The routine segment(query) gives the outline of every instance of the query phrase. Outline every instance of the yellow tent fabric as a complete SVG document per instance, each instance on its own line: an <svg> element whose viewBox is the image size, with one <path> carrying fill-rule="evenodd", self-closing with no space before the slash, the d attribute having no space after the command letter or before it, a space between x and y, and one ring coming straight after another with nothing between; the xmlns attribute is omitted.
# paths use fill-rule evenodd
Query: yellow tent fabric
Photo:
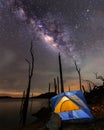
<svg viewBox="0 0 104 130"><path fill-rule="evenodd" d="M64 96L63 96L59 102L57 104L54 110L55 113L64 112L65 111L76 110L80 109L79 106L69 99L68 97Z"/></svg>

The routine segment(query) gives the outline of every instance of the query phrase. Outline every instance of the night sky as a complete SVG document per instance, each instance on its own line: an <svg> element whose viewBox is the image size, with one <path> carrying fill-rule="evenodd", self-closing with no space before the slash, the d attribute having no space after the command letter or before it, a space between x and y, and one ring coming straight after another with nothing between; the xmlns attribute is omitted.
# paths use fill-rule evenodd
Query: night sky
<svg viewBox="0 0 104 130"><path fill-rule="evenodd" d="M34 70L34 76L33 76L31 89L35 96L36 95L48 91L48 83L51 82L51 89L53 92L53 78L59 76L58 61L58 53L60 52L62 59L63 73L65 90L68 91L68 85L72 89L79 89L78 81L78 77L77 73L75 69L74 63L75 59L77 63L81 69L82 79L86 80L90 80L97 84L102 82L95 78L94 72L98 72L99 75L104 75L103 68L104 70L104 0L0 0L0 95L8 95L17 96L21 95L24 90L27 86L28 78L28 65L25 60L25 58L30 59L29 51L31 39L33 43L35 63ZM86 88L87 90L87 83Z"/></svg>

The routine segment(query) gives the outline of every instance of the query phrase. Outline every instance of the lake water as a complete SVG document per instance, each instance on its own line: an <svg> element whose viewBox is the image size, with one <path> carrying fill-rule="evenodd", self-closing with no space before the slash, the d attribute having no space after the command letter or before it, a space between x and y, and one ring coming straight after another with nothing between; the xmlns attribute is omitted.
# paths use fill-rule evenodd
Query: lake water
<svg viewBox="0 0 104 130"><path fill-rule="evenodd" d="M18 130L19 123L20 117L19 113L21 104L21 100L19 99L0 99L0 130ZM34 113L41 109L43 106L47 106L48 104L48 100L46 99L33 99L32 104L32 108L31 105L31 100L29 103L28 113L27 120L27 124L28 124L34 121L35 119L36 118L32 116L32 113Z"/></svg>

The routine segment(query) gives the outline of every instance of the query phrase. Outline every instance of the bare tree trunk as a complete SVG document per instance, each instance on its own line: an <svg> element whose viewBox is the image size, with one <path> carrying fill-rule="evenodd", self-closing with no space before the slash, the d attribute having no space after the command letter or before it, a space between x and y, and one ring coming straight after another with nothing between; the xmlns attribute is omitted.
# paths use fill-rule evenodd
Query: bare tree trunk
<svg viewBox="0 0 104 130"><path fill-rule="evenodd" d="M49 86L48 91L50 95L50 92L51 84L49 82ZM48 106L50 106L50 96L49 94L48 101Z"/></svg>
<svg viewBox="0 0 104 130"><path fill-rule="evenodd" d="M55 90L55 94L57 94L57 90L56 79L54 77L54 84Z"/></svg>
<svg viewBox="0 0 104 130"><path fill-rule="evenodd" d="M84 87L84 85L82 85L83 92L86 93L86 91Z"/></svg>
<svg viewBox="0 0 104 130"><path fill-rule="evenodd" d="M33 103L33 94L32 92L31 99L30 109L30 113L32 113L32 109Z"/></svg>
<svg viewBox="0 0 104 130"><path fill-rule="evenodd" d="M50 94L50 89L51 85L49 82L49 87L48 91Z"/></svg>
<svg viewBox="0 0 104 130"><path fill-rule="evenodd" d="M21 102L20 113L20 115L23 108L24 101L25 95L25 91L23 91L22 101Z"/></svg>
<svg viewBox="0 0 104 130"><path fill-rule="evenodd" d="M20 111L19 115L20 113L20 120L19 122L20 124L23 119L23 114L22 116L23 112L23 108L25 96L25 91L23 91L22 101L21 102Z"/></svg>
<svg viewBox="0 0 104 130"><path fill-rule="evenodd" d="M26 123L27 114L29 101L30 90L31 86L31 82L33 74L34 66L34 61L33 48L32 41L31 43L30 53L31 55L31 63L29 60L25 59L29 66L29 70L27 71L29 71L28 80L28 86L26 92L26 97L24 101L23 110L23 123L22 121L23 125L23 127Z"/></svg>
<svg viewBox="0 0 104 130"><path fill-rule="evenodd" d="M63 78L62 70L61 57L59 52L59 65L60 75L60 79L61 89L61 93L64 92Z"/></svg>
<svg viewBox="0 0 104 130"><path fill-rule="evenodd" d="M57 75L57 82L58 94L60 93L59 84L59 77Z"/></svg>
<svg viewBox="0 0 104 130"><path fill-rule="evenodd" d="M68 87L70 93L70 84Z"/></svg>
<svg viewBox="0 0 104 130"><path fill-rule="evenodd" d="M78 74L79 78L79 83L80 89L82 92L82 88L80 87L82 87L81 78L80 67L79 69L76 63L76 61L74 62L76 69L76 70Z"/></svg>

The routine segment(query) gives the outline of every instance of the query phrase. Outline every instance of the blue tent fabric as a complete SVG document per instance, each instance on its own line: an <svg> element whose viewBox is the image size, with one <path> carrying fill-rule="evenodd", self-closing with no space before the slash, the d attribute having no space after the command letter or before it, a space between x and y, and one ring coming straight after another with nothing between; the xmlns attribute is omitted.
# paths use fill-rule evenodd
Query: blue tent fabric
<svg viewBox="0 0 104 130"><path fill-rule="evenodd" d="M80 109L76 110L72 110L61 112L58 113L62 120L67 120L82 119L92 119L93 117L91 113L89 108L88 107L86 103L86 101L82 92L80 91L72 91L68 92L64 92L55 96L51 98L50 103L51 101L52 110L54 111L55 108L62 98L63 97L65 96L69 98L69 100L70 100L74 103L78 105Z"/></svg>

